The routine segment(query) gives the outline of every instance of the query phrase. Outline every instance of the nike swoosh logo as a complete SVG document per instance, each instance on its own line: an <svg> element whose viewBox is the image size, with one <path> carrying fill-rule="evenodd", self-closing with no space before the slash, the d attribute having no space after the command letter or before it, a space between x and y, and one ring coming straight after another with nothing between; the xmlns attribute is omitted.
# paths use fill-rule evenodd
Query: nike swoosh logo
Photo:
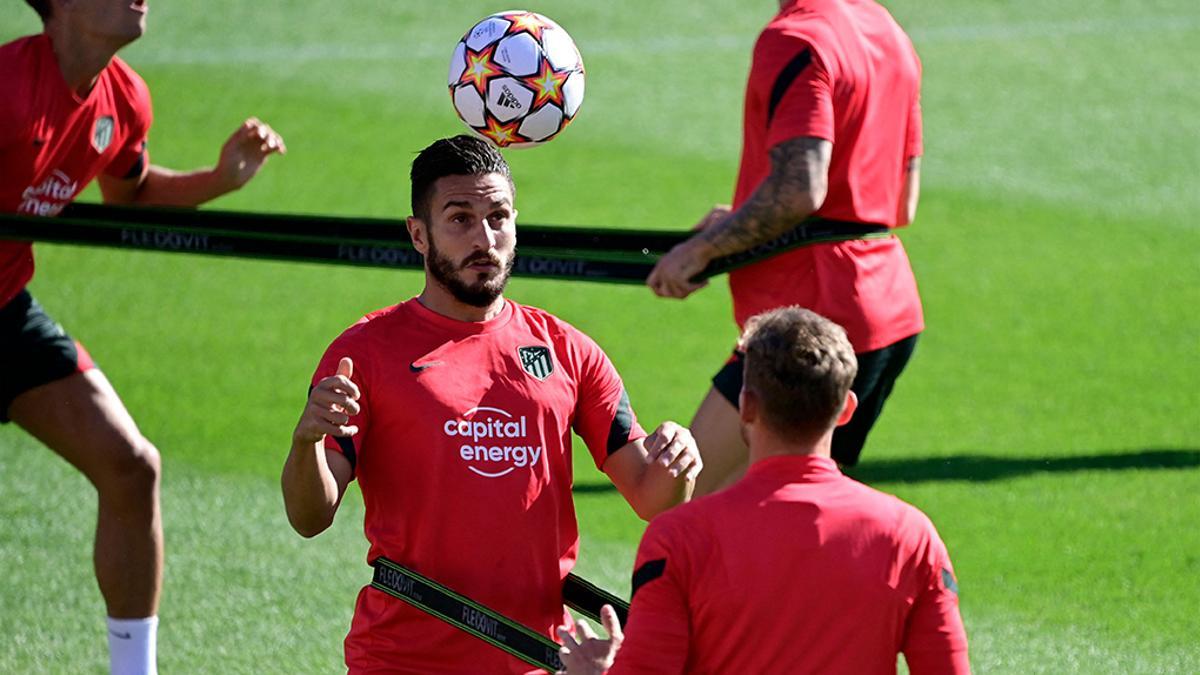
<svg viewBox="0 0 1200 675"><path fill-rule="evenodd" d="M127 640L131 639L131 634L127 632L125 633L120 633L116 631L110 629L109 632L112 635L120 639Z"/></svg>
<svg viewBox="0 0 1200 675"><path fill-rule="evenodd" d="M414 373L419 373L429 368L437 366L444 365L444 362L440 361L432 361L427 363L418 365L418 364L414 362L410 363L410 370Z"/></svg>

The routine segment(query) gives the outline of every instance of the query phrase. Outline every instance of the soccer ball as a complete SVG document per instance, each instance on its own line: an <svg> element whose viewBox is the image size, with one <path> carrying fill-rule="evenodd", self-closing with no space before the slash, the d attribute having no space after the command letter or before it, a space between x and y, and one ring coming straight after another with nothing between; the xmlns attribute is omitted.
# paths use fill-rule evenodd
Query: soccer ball
<svg viewBox="0 0 1200 675"><path fill-rule="evenodd" d="M584 96L584 69L581 57L572 39L557 23L537 13L514 10L491 15L473 26L457 44L451 59L448 78L449 91L456 113L473 131L499 147L528 147L550 140L569 124L577 113Z"/></svg>

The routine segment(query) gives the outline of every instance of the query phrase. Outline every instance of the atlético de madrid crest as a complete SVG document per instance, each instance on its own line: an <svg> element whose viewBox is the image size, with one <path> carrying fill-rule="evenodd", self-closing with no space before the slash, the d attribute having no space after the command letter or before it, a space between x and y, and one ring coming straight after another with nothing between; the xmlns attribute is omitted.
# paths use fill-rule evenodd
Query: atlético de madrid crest
<svg viewBox="0 0 1200 675"><path fill-rule="evenodd" d="M553 371L553 362L550 350L544 346L525 346L518 348L518 354L523 369L538 380L544 381Z"/></svg>
<svg viewBox="0 0 1200 675"><path fill-rule="evenodd" d="M114 117L106 115L97 119L94 126L92 137L92 144L95 150L99 153L103 153L110 145L113 139L114 125Z"/></svg>

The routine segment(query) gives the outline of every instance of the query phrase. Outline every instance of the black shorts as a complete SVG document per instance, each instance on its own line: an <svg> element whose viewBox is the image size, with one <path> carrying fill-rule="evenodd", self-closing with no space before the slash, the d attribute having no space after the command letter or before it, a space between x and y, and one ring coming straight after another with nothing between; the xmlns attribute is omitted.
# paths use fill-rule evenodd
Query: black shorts
<svg viewBox="0 0 1200 675"><path fill-rule="evenodd" d="M850 421L835 430L832 443L832 457L842 465L852 466L857 463L869 432L878 418L886 401L893 389L895 382L907 364L914 350L918 335L914 335L880 349L857 354L858 368L856 377L851 387L858 399L858 406ZM712 378L713 387L737 408L743 381L744 355L736 350L729 360Z"/></svg>
<svg viewBox="0 0 1200 675"><path fill-rule="evenodd" d="M95 367L86 351L71 338L58 323L48 316L40 305L26 290L22 291L0 310L0 422L8 423L8 408L14 399L26 391Z"/></svg>

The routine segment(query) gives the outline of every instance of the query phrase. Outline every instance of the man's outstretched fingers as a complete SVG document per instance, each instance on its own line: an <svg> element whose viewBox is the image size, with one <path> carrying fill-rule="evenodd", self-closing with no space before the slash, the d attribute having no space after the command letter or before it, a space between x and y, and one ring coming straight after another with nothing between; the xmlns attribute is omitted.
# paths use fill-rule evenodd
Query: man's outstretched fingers
<svg viewBox="0 0 1200 675"><path fill-rule="evenodd" d="M623 640L623 630L616 612L612 605L605 604L601 609L601 619L604 627L611 639L618 642Z"/></svg>

